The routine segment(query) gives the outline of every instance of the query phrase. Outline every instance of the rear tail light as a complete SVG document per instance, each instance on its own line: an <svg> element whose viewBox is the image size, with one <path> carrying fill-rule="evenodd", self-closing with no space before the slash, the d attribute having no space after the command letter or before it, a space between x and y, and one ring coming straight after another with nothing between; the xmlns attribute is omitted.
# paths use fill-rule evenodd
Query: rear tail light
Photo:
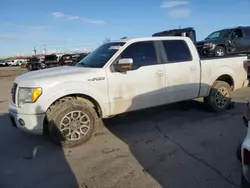
<svg viewBox="0 0 250 188"><path fill-rule="evenodd" d="M243 156L244 164L249 165L250 165L250 151L246 149L244 149L243 152Z"/></svg>

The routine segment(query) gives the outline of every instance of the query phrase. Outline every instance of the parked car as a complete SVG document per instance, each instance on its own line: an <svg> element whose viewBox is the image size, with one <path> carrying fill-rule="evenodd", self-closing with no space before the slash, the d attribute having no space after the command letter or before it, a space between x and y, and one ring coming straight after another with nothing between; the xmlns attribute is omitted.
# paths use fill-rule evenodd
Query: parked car
<svg viewBox="0 0 250 188"><path fill-rule="evenodd" d="M89 54L90 53L76 53L78 54L73 54L72 57L73 61L71 65L72 66L74 66Z"/></svg>
<svg viewBox="0 0 250 188"><path fill-rule="evenodd" d="M58 64L60 65L58 66L67 66L72 64L73 62L72 54L64 54L66 55L62 55L59 60Z"/></svg>
<svg viewBox="0 0 250 188"><path fill-rule="evenodd" d="M58 63L59 57L55 54L49 54L51 55L46 55L43 62L41 63L44 63L45 67L46 68L55 67L59 66L59 61Z"/></svg>
<svg viewBox="0 0 250 188"><path fill-rule="evenodd" d="M89 140L94 134L101 119L111 117L115 115L151 107L187 100L203 97L208 108L216 112L227 110L231 103L231 91L248 86L247 72L244 68L243 63L248 57L242 56L230 58L220 58L201 60L194 44L188 37L151 37L149 38L140 38L120 40L103 44L94 51L80 61L76 66L52 68L24 74L15 79L12 90L12 100L9 107L9 115L13 125L28 132L39 133L47 132L54 141L59 144L66 147L73 147Z"/></svg>
<svg viewBox="0 0 250 188"><path fill-rule="evenodd" d="M27 67L27 69L31 71L36 70L44 69L45 67L45 65L36 57L34 56L30 58L29 57L26 65Z"/></svg>
<svg viewBox="0 0 250 188"><path fill-rule="evenodd" d="M7 66L7 61L5 60L0 60L0 66Z"/></svg>
<svg viewBox="0 0 250 188"><path fill-rule="evenodd" d="M18 60L11 60L7 61L7 66L19 66L19 64Z"/></svg>
<svg viewBox="0 0 250 188"><path fill-rule="evenodd" d="M234 27L236 28L223 29L212 33L202 41L196 43L200 55L205 56L224 56L230 54L250 53L250 27Z"/></svg>
<svg viewBox="0 0 250 188"><path fill-rule="evenodd" d="M181 36L188 37L192 40L195 45L196 43L196 32L194 28L190 27L186 28L178 29L167 30L159 32L156 33L152 35L153 37L170 36Z"/></svg>

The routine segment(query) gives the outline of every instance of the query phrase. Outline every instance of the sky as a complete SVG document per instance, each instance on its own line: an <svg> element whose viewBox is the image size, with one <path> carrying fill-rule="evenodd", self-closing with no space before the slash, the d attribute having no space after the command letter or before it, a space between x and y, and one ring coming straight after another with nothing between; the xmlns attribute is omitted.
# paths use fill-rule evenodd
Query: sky
<svg viewBox="0 0 250 188"><path fill-rule="evenodd" d="M46 53L73 51L87 51L92 50L99 46L107 38L111 40L115 40L124 37L143 37L152 36L155 32L182 27L195 27L198 40L202 40L213 31L229 27L250 25L250 0L187 0L189 1L162 0L69 0L1 0L0 5L0 57L4 57L20 55L32 55L34 47L42 54L46 48Z"/></svg>

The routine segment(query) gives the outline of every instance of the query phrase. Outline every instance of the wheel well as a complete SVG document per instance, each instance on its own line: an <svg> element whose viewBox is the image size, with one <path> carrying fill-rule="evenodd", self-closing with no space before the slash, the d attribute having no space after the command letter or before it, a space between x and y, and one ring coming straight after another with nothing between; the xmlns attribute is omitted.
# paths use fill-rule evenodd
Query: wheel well
<svg viewBox="0 0 250 188"><path fill-rule="evenodd" d="M232 92L234 89L234 82L231 76L224 74L226 75L222 75L215 80L218 81L223 81L227 83L228 83L231 88Z"/></svg>
<svg viewBox="0 0 250 188"><path fill-rule="evenodd" d="M60 101L58 102L63 102L69 100L78 100L83 101L88 104L94 108L98 116L98 117L102 117L102 111L101 107L97 101L93 98L87 95L81 94L74 94L70 95L67 95L60 98L54 101L47 110L53 105L57 102ZM44 124L44 133L47 134L48 130L48 121L46 116L45 115Z"/></svg>
<svg viewBox="0 0 250 188"><path fill-rule="evenodd" d="M226 46L224 44L220 44L215 47L221 47L225 48L226 51Z"/></svg>
<svg viewBox="0 0 250 188"><path fill-rule="evenodd" d="M227 47L223 44L220 44L216 46L225 47L223 48Z"/></svg>

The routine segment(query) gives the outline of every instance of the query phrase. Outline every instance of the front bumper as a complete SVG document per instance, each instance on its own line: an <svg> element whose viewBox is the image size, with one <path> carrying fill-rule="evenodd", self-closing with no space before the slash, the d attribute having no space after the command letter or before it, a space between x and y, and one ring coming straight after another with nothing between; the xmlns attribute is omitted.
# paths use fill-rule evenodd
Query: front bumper
<svg viewBox="0 0 250 188"><path fill-rule="evenodd" d="M198 54L199 52L200 56L205 56L205 57L209 56L213 56L215 53L215 48L210 47L206 46L197 46Z"/></svg>
<svg viewBox="0 0 250 188"><path fill-rule="evenodd" d="M9 115L11 122L13 126L22 130L28 132L36 134L43 134L43 124L45 116L45 114L36 114L32 115L28 114L20 114L12 110L9 110ZM22 125L20 122L21 120L23 123Z"/></svg>

